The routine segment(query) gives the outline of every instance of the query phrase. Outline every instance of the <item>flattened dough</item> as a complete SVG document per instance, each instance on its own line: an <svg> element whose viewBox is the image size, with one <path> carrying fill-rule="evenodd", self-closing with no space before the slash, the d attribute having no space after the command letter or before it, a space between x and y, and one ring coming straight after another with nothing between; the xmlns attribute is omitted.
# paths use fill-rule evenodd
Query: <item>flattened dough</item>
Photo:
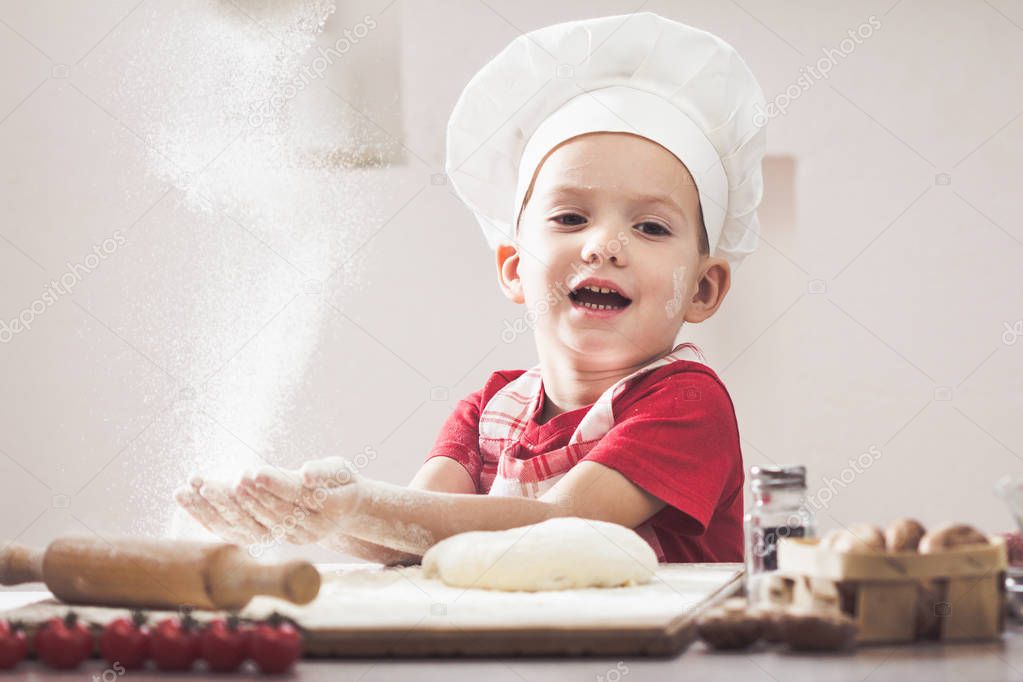
<svg viewBox="0 0 1023 682"><path fill-rule="evenodd" d="M647 583L657 568L657 559L651 547L633 530L617 524L573 517L564 517L502 531L474 531L453 536L434 545L423 556L422 565L425 576L439 579L449 586L510 591L536 591L618 586Z"/></svg>

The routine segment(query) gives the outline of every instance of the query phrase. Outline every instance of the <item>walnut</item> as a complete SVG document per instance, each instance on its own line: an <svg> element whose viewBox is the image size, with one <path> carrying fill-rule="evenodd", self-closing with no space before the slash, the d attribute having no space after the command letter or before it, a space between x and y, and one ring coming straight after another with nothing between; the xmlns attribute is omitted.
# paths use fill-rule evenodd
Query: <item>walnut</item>
<svg viewBox="0 0 1023 682"><path fill-rule="evenodd" d="M698 619L697 626L699 635L706 644L714 649L727 650L745 649L760 639L765 629L763 620L755 614L748 613L745 608L745 600L730 600L723 605L709 610Z"/></svg>
<svg viewBox="0 0 1023 682"><path fill-rule="evenodd" d="M750 609L749 614L757 618L762 622L763 630L762 638L769 643L777 643L784 642L784 631L782 621L784 617L785 609L776 605L759 605Z"/></svg>
<svg viewBox="0 0 1023 682"><path fill-rule="evenodd" d="M885 537L880 530L869 524L858 523L845 528L833 529L828 532L820 542L818 546L838 552L854 552L885 551Z"/></svg>
<svg viewBox="0 0 1023 682"><path fill-rule="evenodd" d="M967 545L984 545L989 544L988 537L975 528L965 524L947 524L935 530L926 533L919 542L919 553L936 553Z"/></svg>
<svg viewBox="0 0 1023 682"><path fill-rule="evenodd" d="M858 629L855 621L847 616L832 612L806 611L790 610L785 612L781 619L781 626L785 640L793 650L841 650L853 646Z"/></svg>
<svg viewBox="0 0 1023 682"><path fill-rule="evenodd" d="M911 518L903 518L893 522L885 529L885 538L888 551L896 552L905 551L917 551L921 539L926 533L924 526L916 520Z"/></svg>

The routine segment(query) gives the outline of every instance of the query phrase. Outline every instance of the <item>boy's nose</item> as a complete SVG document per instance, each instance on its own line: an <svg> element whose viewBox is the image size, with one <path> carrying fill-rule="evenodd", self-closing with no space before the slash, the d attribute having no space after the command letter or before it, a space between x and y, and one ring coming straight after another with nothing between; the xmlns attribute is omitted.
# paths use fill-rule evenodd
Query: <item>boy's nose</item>
<svg viewBox="0 0 1023 682"><path fill-rule="evenodd" d="M619 238L619 234L608 229L606 230L594 230L584 244L582 255L584 262L599 265L606 259L618 265L623 265L627 262L625 240Z"/></svg>

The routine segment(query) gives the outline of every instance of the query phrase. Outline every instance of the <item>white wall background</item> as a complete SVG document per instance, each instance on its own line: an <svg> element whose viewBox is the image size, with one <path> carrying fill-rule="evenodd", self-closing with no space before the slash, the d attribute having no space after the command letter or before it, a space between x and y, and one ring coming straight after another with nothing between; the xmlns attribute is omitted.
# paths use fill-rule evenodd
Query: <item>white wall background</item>
<svg viewBox="0 0 1023 682"><path fill-rule="evenodd" d="M119 88L133 52L161 45L170 14L192 12L203 3L109 0L96 5L7 0L0 13L0 321L15 319L67 270L120 230L125 243L34 320L31 328L0 344L0 536L41 545L61 533L162 534L172 518L171 490L193 469L234 468L261 458L288 466L329 454L378 453L364 473L399 483L412 476L456 399L476 389L495 370L535 364L531 337L502 343L503 324L524 312L500 296L493 260L469 213L434 175L442 172L445 122L462 86L481 65L521 32L573 18L648 10L716 32L738 48L772 100L873 14L881 26L770 123L763 248L743 266L719 315L692 332L726 382L736 404L746 463L806 463L823 527L914 514L927 523L966 519L994 532L1013 525L991 487L1000 474L1023 471L1023 342L1005 330L1023 318L1023 231L1017 214L1023 168L1023 6L1012 1L890 0L853 3L744 0L737 2L563 2L471 0L364 2L384 30L361 41L351 54L368 76L399 73L398 111L370 127L403 140L404 163L388 168L345 172L262 193L272 216L248 224L243 202L212 212L197 211L180 189L151 172L151 149L140 130L147 104ZM878 457L852 476L849 461L874 448Z"/></svg>

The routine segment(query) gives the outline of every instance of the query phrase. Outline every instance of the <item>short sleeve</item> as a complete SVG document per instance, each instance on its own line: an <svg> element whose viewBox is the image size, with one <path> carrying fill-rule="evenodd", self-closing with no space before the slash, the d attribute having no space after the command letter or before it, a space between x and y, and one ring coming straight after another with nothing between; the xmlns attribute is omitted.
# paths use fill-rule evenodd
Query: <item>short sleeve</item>
<svg viewBox="0 0 1023 682"><path fill-rule="evenodd" d="M734 408L725 388L715 376L704 372L688 371L674 374L657 383L655 387L623 410L613 427L584 458L615 469L635 484L684 515L677 520L688 535L700 535L705 531L722 499L731 494L742 478L742 461Z"/></svg>
<svg viewBox="0 0 1023 682"><path fill-rule="evenodd" d="M473 481L478 492L482 465L482 461L479 446L479 425L480 405L483 394L483 388L460 400L445 421L438 436L425 460L442 455L453 459L463 466Z"/></svg>

